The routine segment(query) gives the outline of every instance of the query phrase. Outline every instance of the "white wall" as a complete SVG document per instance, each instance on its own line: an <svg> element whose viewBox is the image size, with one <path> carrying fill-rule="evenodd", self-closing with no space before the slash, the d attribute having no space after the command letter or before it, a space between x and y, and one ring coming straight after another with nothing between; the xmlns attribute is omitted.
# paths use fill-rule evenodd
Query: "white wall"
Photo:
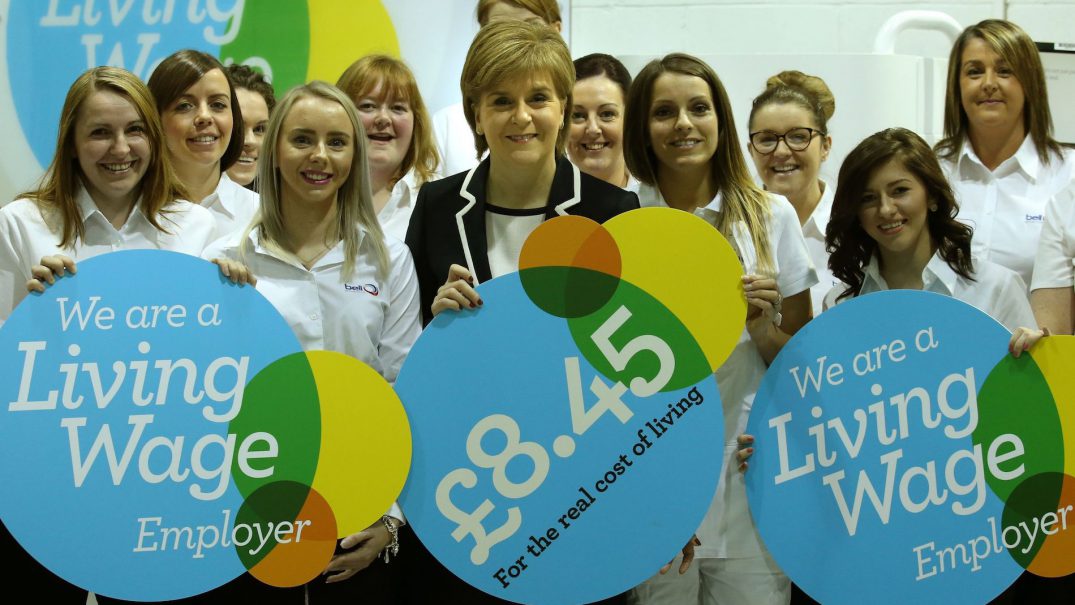
<svg viewBox="0 0 1075 605"><path fill-rule="evenodd" d="M1075 42L1075 1L1017 0L990 2L959 0L885 2L878 0L747 1L741 0L572 0L572 54L579 56L593 52L605 52L610 54L647 55L681 51L702 55L725 54L866 53L871 51L875 34L887 17L904 10L939 10L950 14L965 26L989 17L1003 17L1018 23L1037 41ZM939 34L928 32L908 32L899 39L897 53L946 57L951 45Z"/></svg>

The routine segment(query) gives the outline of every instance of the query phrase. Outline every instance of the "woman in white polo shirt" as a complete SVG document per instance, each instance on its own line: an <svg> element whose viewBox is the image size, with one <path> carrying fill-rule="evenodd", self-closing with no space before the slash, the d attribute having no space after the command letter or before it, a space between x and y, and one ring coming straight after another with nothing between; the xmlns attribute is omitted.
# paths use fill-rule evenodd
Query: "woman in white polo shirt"
<svg viewBox="0 0 1075 605"><path fill-rule="evenodd" d="M80 75L70 87L62 109L55 155L39 186L0 208L0 326L27 294L27 286L44 289L34 278L52 284L55 274L75 273L75 262L118 249L161 249L199 255L212 236L214 224L209 212L179 199L184 197L165 158L162 128L151 94L139 78L124 69L99 66ZM20 586L42 602L85 603L86 591L64 582L46 570L21 549L4 528L0 537L0 548L5 552L6 577L17 578Z"/></svg>
<svg viewBox="0 0 1075 605"><path fill-rule="evenodd" d="M934 147L956 195L960 220L974 227L973 256L989 260L1016 271L1027 285L1031 285L1034 258L1048 200L1072 181L1075 152L1063 149L1052 137L1052 122L1043 67L1034 42L1019 26L1004 20L986 20L966 28L954 44L949 60L943 139Z"/></svg>
<svg viewBox="0 0 1075 605"><path fill-rule="evenodd" d="M831 270L845 283L832 289L825 299L826 308L855 296L888 289L918 289L947 295L979 308L1012 330L1033 320L1023 281L1014 271L984 259L974 259L971 255L972 229L955 219L957 209L953 194L931 149L917 134L902 128L891 128L867 137L849 153L841 167L827 234Z"/></svg>
<svg viewBox="0 0 1075 605"><path fill-rule="evenodd" d="M214 57L204 52L189 49L176 52L163 60L154 70L147 83L155 98L164 128L169 155L177 176L193 201L210 210L217 222L216 236L220 237L247 227L258 206L258 194L230 180L226 172L239 158L243 151L244 123L235 89L222 64Z"/></svg>
<svg viewBox="0 0 1075 605"><path fill-rule="evenodd" d="M1014 333L1011 344L1012 353L1017 356L1028 349L1047 333L1053 334L1070 335L1075 331L1075 184L1055 195L1046 207L1044 224L1034 266L1034 279L1031 289L1031 305L1034 313L1035 323L1026 325Z"/></svg>
<svg viewBox="0 0 1075 605"><path fill-rule="evenodd" d="M430 119L413 74L403 61L386 55L368 55L354 62L340 77L336 85L349 96L357 108L365 130L374 208L384 233L402 241L405 237L420 186L438 178L439 160Z"/></svg>
<svg viewBox="0 0 1075 605"><path fill-rule="evenodd" d="M205 256L220 256L244 262L258 279L257 288L287 320L305 350L321 349L343 352L368 364L393 383L408 351L420 332L418 283L410 253L402 242L384 236L371 203L364 131L353 104L343 92L323 82L317 81L290 91L278 104L268 124L259 171L261 187L260 211L251 227L212 244ZM402 523L402 515L394 504L391 512L365 530L344 539L325 573L327 578L308 584L309 603L357 601L371 603L392 602L390 568L377 556L393 543L395 529Z"/></svg>
<svg viewBox="0 0 1075 605"><path fill-rule="evenodd" d="M768 191L786 197L796 211L811 259L819 276L819 282L810 290L814 316L821 312L823 298L830 288L838 283L827 267L828 253L825 249L825 231L831 210L834 188L819 178L821 164L827 159L832 143L827 124L835 111L835 99L825 82L820 78L797 71L784 71L769 78L765 89L752 103L748 126L750 132L747 146L758 174Z"/></svg>
<svg viewBox="0 0 1075 605"><path fill-rule="evenodd" d="M642 182L638 195L642 205L671 207L697 214L725 235L739 254L746 271L743 282L748 308L746 327L730 357L715 373L724 408L725 469L707 514L697 532L694 565L687 567L693 546L687 545L678 572L657 574L632 591L630 602L656 605L667 603L783 605L790 599L790 583L763 546L748 511L743 479L732 462L738 449L736 437L743 432L757 390L767 366L791 336L811 318L810 287L817 283L794 208L782 197L766 193L752 181L737 137L729 97L713 69L695 57L674 53L647 65L636 77L628 94L625 130L625 155L630 172Z"/></svg>
<svg viewBox="0 0 1075 605"><path fill-rule="evenodd" d="M123 69L99 66L84 73L70 87L61 113L57 151L38 189L21 194L19 199L0 208L0 325L27 294L28 282L36 278L52 284L55 276L75 271L75 262L113 250L146 248L170 250L198 256L213 237L214 225L210 212L181 200L185 197L165 157L165 147L161 123L148 89L137 77ZM29 284L38 290L41 284Z"/></svg>

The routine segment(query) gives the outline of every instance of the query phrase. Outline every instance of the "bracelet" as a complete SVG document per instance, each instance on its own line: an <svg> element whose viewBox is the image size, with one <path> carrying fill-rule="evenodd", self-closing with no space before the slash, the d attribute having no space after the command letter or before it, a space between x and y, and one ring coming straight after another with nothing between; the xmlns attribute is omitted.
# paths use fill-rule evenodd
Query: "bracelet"
<svg viewBox="0 0 1075 605"><path fill-rule="evenodd" d="M399 547L399 540L398 527L394 519L388 515L383 515L381 520L392 538L391 542L385 547L381 554L386 565L390 561L390 557L398 555Z"/></svg>

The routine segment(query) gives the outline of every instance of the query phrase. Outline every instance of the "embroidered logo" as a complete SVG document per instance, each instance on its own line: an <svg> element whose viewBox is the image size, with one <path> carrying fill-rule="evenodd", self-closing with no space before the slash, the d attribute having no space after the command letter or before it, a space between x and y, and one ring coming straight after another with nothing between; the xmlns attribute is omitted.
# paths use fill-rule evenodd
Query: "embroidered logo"
<svg viewBox="0 0 1075 605"><path fill-rule="evenodd" d="M1043 214L1038 214L1034 215L1030 214L1025 214L1025 221L1028 223L1043 223Z"/></svg>
<svg viewBox="0 0 1075 605"><path fill-rule="evenodd" d="M369 284L354 285L346 283L344 285L346 291L363 291L373 296L379 296L379 289L376 284L368 283Z"/></svg>

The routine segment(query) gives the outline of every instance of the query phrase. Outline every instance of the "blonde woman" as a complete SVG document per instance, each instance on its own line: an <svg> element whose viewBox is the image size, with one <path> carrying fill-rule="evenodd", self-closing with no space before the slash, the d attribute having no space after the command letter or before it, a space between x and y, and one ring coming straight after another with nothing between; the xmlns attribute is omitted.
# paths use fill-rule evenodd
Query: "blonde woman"
<svg viewBox="0 0 1075 605"><path fill-rule="evenodd" d="M304 348L343 352L368 364L393 383L406 355L420 331L417 282L410 253L401 241L384 237L372 205L364 128L352 103L341 90L317 80L292 90L281 100L269 121L258 178L262 185L259 213L251 227L214 244L205 254L243 261L258 278L258 289L287 320ZM391 603L393 591L393 568L377 557L393 544L404 517L394 504L392 510L365 530L342 539L324 578L307 585L310 604L360 599L363 603Z"/></svg>

